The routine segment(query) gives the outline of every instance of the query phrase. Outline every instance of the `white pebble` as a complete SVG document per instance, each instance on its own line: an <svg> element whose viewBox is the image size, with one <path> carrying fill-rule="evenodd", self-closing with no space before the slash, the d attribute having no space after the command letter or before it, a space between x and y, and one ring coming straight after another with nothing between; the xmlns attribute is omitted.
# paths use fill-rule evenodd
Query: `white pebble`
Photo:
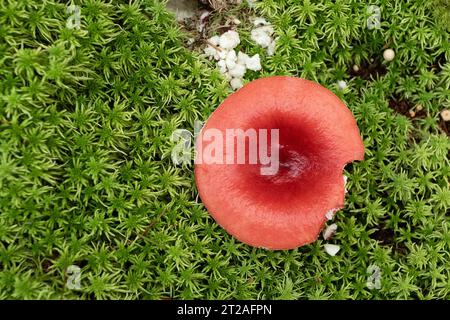
<svg viewBox="0 0 450 320"><path fill-rule="evenodd" d="M233 50L232 50L228 52L225 60L227 68L229 69L233 69L235 67L237 60L236 52Z"/></svg>
<svg viewBox="0 0 450 320"><path fill-rule="evenodd" d="M225 60L219 60L218 63L217 63L220 69L221 74L222 73L226 73L227 72L227 68Z"/></svg>
<svg viewBox="0 0 450 320"><path fill-rule="evenodd" d="M207 45L204 50L204 52L207 56L207 57L211 59L212 58L216 60L219 60L220 58L219 51L215 48L209 45Z"/></svg>
<svg viewBox="0 0 450 320"><path fill-rule="evenodd" d="M347 84L344 80L340 80L337 82L339 89L343 90L347 88Z"/></svg>
<svg viewBox="0 0 450 320"><path fill-rule="evenodd" d="M268 25L268 23L264 18L260 17L256 18L255 19L253 22L255 26L260 27L258 26L263 26Z"/></svg>
<svg viewBox="0 0 450 320"><path fill-rule="evenodd" d="M257 28L258 30L266 33L271 36L274 32L274 30L272 26L271 25L268 25L264 26Z"/></svg>
<svg viewBox="0 0 450 320"><path fill-rule="evenodd" d="M247 55L247 58L245 62L247 69L254 71L258 71L262 69L261 65L260 58L259 54L256 54L252 57L248 57Z"/></svg>
<svg viewBox="0 0 450 320"><path fill-rule="evenodd" d="M211 44L217 46L219 45L220 37L218 36L214 36L209 39L208 40Z"/></svg>
<svg viewBox="0 0 450 320"><path fill-rule="evenodd" d="M257 43L259 45L264 48L267 48L270 44L272 41L272 39L270 35L264 31L258 28L251 31L251 39Z"/></svg>
<svg viewBox="0 0 450 320"><path fill-rule="evenodd" d="M233 78L230 82L230 84L233 90L236 90L242 87L243 85L242 80L239 78Z"/></svg>
<svg viewBox="0 0 450 320"><path fill-rule="evenodd" d="M246 71L246 67L245 66L240 64L236 64L234 68L230 70L229 71L230 75L234 78L242 78L244 75Z"/></svg>
<svg viewBox="0 0 450 320"><path fill-rule="evenodd" d="M323 232L323 237L325 240L329 240L336 232L337 230L337 225L333 223L334 224L329 225Z"/></svg>
<svg viewBox="0 0 450 320"><path fill-rule="evenodd" d="M395 53L393 49L387 49L383 52L383 56L384 60L389 62L390 61L394 60L395 56Z"/></svg>
<svg viewBox="0 0 450 320"><path fill-rule="evenodd" d="M249 57L249 56L241 51L239 51L237 57L237 63L240 64L244 65L247 60Z"/></svg>
<svg viewBox="0 0 450 320"><path fill-rule="evenodd" d="M332 244L325 244L325 250L330 256L334 256L339 252L340 248L340 246Z"/></svg>
<svg viewBox="0 0 450 320"><path fill-rule="evenodd" d="M228 53L229 52L225 50L221 50L220 52L219 50L219 58L223 60L226 59Z"/></svg>
<svg viewBox="0 0 450 320"><path fill-rule="evenodd" d="M219 43L220 47L224 49L229 50L234 49L240 42L239 34L236 31L230 30L220 36Z"/></svg>
<svg viewBox="0 0 450 320"><path fill-rule="evenodd" d="M276 43L273 39L267 48L267 52L269 56L271 56L275 53Z"/></svg>

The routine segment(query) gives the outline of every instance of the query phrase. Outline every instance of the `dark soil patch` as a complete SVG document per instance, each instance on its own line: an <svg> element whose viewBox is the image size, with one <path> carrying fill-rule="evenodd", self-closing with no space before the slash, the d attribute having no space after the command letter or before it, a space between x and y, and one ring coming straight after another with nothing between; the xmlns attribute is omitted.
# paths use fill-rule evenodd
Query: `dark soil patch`
<svg viewBox="0 0 450 320"><path fill-rule="evenodd" d="M403 256L406 256L408 253L408 249L404 243L400 242L396 242L394 247L394 251Z"/></svg>
<svg viewBox="0 0 450 320"><path fill-rule="evenodd" d="M448 121L444 121L441 116L440 118L439 125L439 126L444 133L448 136L450 136L450 122Z"/></svg>
<svg viewBox="0 0 450 320"><path fill-rule="evenodd" d="M411 106L408 101L404 100L399 100L394 98L389 101L389 107L394 110L398 113L403 115L409 117L409 111L411 108Z"/></svg>
<svg viewBox="0 0 450 320"><path fill-rule="evenodd" d="M408 136L408 145L410 148L414 148L415 145L421 143L423 139L423 134L420 130L420 128L415 127L414 130L411 131Z"/></svg>
<svg viewBox="0 0 450 320"><path fill-rule="evenodd" d="M375 232L370 235L371 238L377 241L382 245L385 246L390 247L394 250L393 251L401 255L405 255L409 252L408 251L407 247L402 243L401 242L397 242L395 238L395 231L390 228L386 228L385 224L380 226Z"/></svg>
<svg viewBox="0 0 450 320"><path fill-rule="evenodd" d="M352 64L350 67L348 72L351 77L359 77L365 80L370 80L384 75L388 72L386 66L382 64L381 59L373 58L368 61L363 61L358 67L359 69L355 71Z"/></svg>
<svg viewBox="0 0 450 320"><path fill-rule="evenodd" d="M427 115L426 111L423 108L421 109L416 106L415 106L409 101L398 96L392 96L389 102L389 107L395 111L396 113L401 114L411 119L416 119L425 118Z"/></svg>
<svg viewBox="0 0 450 320"><path fill-rule="evenodd" d="M442 70L442 66L446 63L445 54L446 53L442 53L438 56L437 56L433 63L429 68L429 70L433 70L436 72L434 73L438 73Z"/></svg>
<svg viewBox="0 0 450 320"><path fill-rule="evenodd" d="M47 273L49 272L52 265L52 262L49 260L46 259L42 261L41 265L44 272Z"/></svg>
<svg viewBox="0 0 450 320"><path fill-rule="evenodd" d="M88 265L88 260L86 259L84 259L80 261L75 264L82 269Z"/></svg>
<svg viewBox="0 0 450 320"><path fill-rule="evenodd" d="M382 245L386 245L390 246L394 245L395 241L395 233L393 229L387 228L386 230L384 226L380 226L380 228L370 236L372 239L376 240L382 244Z"/></svg>
<svg viewBox="0 0 450 320"><path fill-rule="evenodd" d="M50 272L53 265L53 264L52 260L56 260L60 256L58 251L54 250L53 250L51 256L43 259L41 263L42 270L46 273Z"/></svg>

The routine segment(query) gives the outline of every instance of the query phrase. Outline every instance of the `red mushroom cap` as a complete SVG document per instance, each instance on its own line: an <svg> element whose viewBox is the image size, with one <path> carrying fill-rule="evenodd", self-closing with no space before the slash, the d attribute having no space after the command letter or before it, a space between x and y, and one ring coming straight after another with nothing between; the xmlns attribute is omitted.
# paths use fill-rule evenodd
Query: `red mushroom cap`
<svg viewBox="0 0 450 320"><path fill-rule="evenodd" d="M199 141L205 146L212 141L203 139L203 133L210 129L216 129L226 135L225 129L279 129L279 170L274 176L261 175L261 164L217 164L195 163L195 179L199 194L205 206L214 219L229 233L241 241L250 245L270 249L291 249L310 243L316 240L327 219L327 213L336 211L344 206L345 184L343 177L343 169L346 164L354 160L364 160L364 148L355 119L350 111L335 94L318 84L302 79L284 76L274 76L253 81L228 97L209 118L197 139L197 157L201 152Z"/></svg>

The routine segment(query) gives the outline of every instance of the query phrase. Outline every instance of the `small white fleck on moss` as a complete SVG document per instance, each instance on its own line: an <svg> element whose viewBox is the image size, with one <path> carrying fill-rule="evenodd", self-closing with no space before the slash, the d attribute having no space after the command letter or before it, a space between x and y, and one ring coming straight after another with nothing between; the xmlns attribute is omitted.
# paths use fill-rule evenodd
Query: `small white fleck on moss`
<svg viewBox="0 0 450 320"><path fill-rule="evenodd" d="M260 17L256 17L258 18L255 18L253 22L255 26L259 27L260 26L268 25L268 23L265 18Z"/></svg>
<svg viewBox="0 0 450 320"><path fill-rule="evenodd" d="M234 68L230 70L229 69L229 74L234 78L242 78L245 74L246 70L245 66L244 66L240 64L236 64Z"/></svg>
<svg viewBox="0 0 450 320"><path fill-rule="evenodd" d="M383 56L384 60L389 62L393 60L394 60L395 56L395 53L393 49L387 49L383 52Z"/></svg>
<svg viewBox="0 0 450 320"><path fill-rule="evenodd" d="M220 50L222 51L219 51L219 58L222 59L226 59L226 58L228 51L224 50Z"/></svg>
<svg viewBox="0 0 450 320"><path fill-rule="evenodd" d="M450 110L446 109L441 111L441 116L443 120L447 122L448 121L450 121Z"/></svg>
<svg viewBox="0 0 450 320"><path fill-rule="evenodd" d="M271 56L275 53L276 45L275 39L274 41L273 39L267 48L267 53L270 57Z"/></svg>
<svg viewBox="0 0 450 320"><path fill-rule="evenodd" d="M237 56L235 51L233 50L232 50L228 52L225 61L226 61L226 65L228 69L233 69L235 67L237 60Z"/></svg>
<svg viewBox="0 0 450 320"><path fill-rule="evenodd" d="M219 60L217 64L219 67L219 69L221 73L225 73L227 72L227 68L225 60Z"/></svg>
<svg viewBox="0 0 450 320"><path fill-rule="evenodd" d="M329 210L326 214L325 216L327 219L329 221L333 219L335 212L339 209L334 209L336 208Z"/></svg>
<svg viewBox="0 0 450 320"><path fill-rule="evenodd" d="M254 71L258 71L262 69L261 65L260 58L259 54L255 54L254 56L250 57L247 56L247 58L245 62L247 69Z"/></svg>
<svg viewBox="0 0 450 320"><path fill-rule="evenodd" d="M230 82L230 84L233 90L236 90L242 87L243 85L242 80L239 78L233 78Z"/></svg>
<svg viewBox="0 0 450 320"><path fill-rule="evenodd" d="M267 48L270 44L272 42L272 38L271 37L268 33L263 30L259 28L258 28L251 31L251 39L257 43L259 45L264 48Z"/></svg>
<svg viewBox="0 0 450 320"><path fill-rule="evenodd" d="M228 50L234 49L240 42L239 34L235 31L233 30L229 30L221 35L219 40L219 44L221 48Z"/></svg>
<svg viewBox="0 0 450 320"><path fill-rule="evenodd" d="M339 80L337 83L338 86L340 90L343 90L347 88L347 84L346 81L342 80Z"/></svg>
<svg viewBox="0 0 450 320"><path fill-rule="evenodd" d="M208 39L208 41L213 45L217 46L219 45L220 37L218 36L214 36Z"/></svg>
<svg viewBox="0 0 450 320"><path fill-rule="evenodd" d="M335 256L340 250L340 246L339 245L329 244L325 244L324 247L325 247L325 251L331 256Z"/></svg>
<svg viewBox="0 0 450 320"><path fill-rule="evenodd" d="M244 65L246 61L249 57L249 56L241 51L239 51L237 55L237 63L243 65Z"/></svg>
<svg viewBox="0 0 450 320"><path fill-rule="evenodd" d="M337 230L337 224L334 223L326 227L322 234L324 239L327 240L331 239L336 232Z"/></svg>
<svg viewBox="0 0 450 320"><path fill-rule="evenodd" d="M207 45L204 50L204 52L209 59L213 59L218 60L220 59L219 52L217 49L209 45Z"/></svg>

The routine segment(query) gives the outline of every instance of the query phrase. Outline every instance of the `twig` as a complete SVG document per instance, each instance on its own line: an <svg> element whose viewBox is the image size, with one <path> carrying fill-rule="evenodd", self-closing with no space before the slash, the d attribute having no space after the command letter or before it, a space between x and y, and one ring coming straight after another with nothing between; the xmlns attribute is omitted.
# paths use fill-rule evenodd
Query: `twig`
<svg viewBox="0 0 450 320"><path fill-rule="evenodd" d="M223 50L219 47L213 44L208 40L204 40L207 44L219 51L221 51Z"/></svg>

